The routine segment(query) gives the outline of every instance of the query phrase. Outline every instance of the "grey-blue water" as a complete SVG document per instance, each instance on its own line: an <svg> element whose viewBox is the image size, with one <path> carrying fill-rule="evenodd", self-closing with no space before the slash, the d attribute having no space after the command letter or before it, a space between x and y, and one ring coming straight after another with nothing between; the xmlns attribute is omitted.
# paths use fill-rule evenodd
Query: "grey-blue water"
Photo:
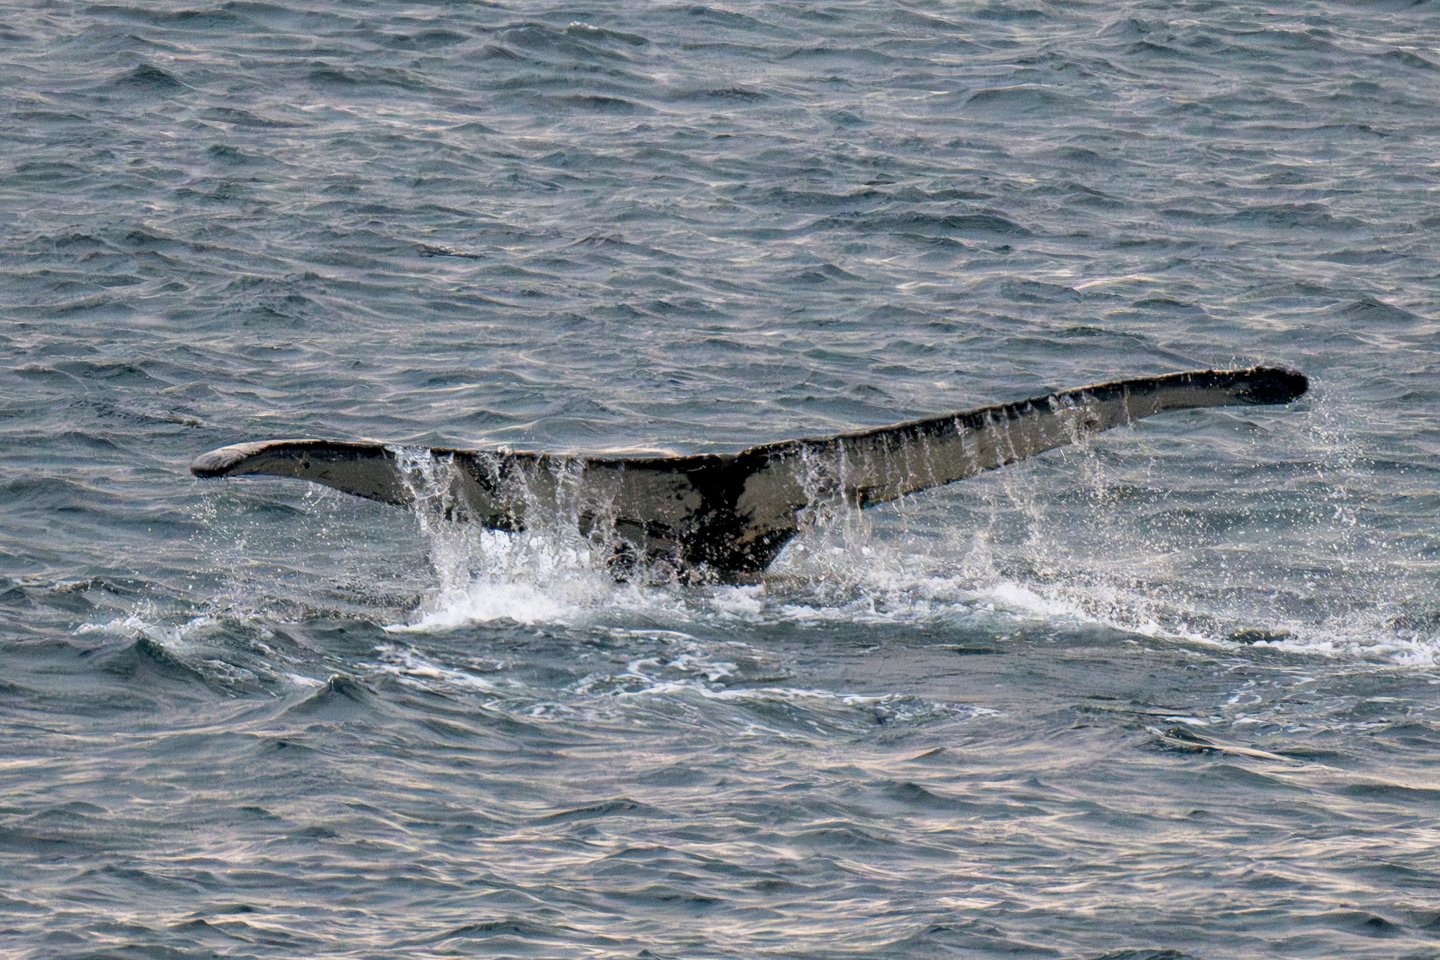
<svg viewBox="0 0 1440 960"><path fill-rule="evenodd" d="M1432 3L664 3L10 2L0 18L0 956L26 958L1421 957L1440 957L1440 363L1440 13ZM247 438L307 436L576 450L645 446L698 452L898 421L1111 378L1253 362L1294 364L1312 376L1312 394L1291 407L1175 413L900 505L819 523L754 587L618 586L557 522L516 537L467 535L394 509L280 480L199 483L186 470L196 453Z"/></svg>

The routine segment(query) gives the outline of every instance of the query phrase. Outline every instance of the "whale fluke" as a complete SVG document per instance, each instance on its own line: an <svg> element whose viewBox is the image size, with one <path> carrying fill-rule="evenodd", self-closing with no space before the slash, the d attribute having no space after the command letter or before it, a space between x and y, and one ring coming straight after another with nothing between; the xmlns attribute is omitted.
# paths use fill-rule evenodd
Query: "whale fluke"
<svg viewBox="0 0 1440 960"><path fill-rule="evenodd" d="M527 513L561 501L571 505L584 535L604 535L622 555L672 563L688 576L733 580L765 569L798 529L801 511L818 503L840 501L864 508L972 476L1164 411L1228 405L1284 404L1303 396L1309 386L1305 375L1287 368L1258 366L1239 370L1203 370L1094 384L1018 401L847 433L764 444L733 454L568 456L498 450L431 448L429 459L450 465L440 497L447 515L502 530L524 529ZM427 452L374 442L292 439L240 443L202 454L190 467L197 478L269 475L304 479L372 500L405 506L426 495L415 483L416 464Z"/></svg>

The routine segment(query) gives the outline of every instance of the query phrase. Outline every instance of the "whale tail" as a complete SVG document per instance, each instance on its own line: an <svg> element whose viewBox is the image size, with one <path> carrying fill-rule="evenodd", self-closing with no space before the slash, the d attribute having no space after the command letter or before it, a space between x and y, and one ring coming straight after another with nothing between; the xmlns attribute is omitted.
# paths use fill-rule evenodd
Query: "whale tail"
<svg viewBox="0 0 1440 960"><path fill-rule="evenodd" d="M862 508L973 476L1165 411L1227 405L1284 404L1301 397L1309 387L1305 375L1284 367L1257 367L1235 370L1202 370L1089 385L1013 402L859 431L759 445L735 454L672 456L560 456L541 453L432 448L428 458L452 465L439 497L448 515L505 531L524 529L527 515L563 499L574 507L582 534L603 530L622 556L669 561L688 576L734 580L764 570L797 531L802 511L820 502L840 500ZM414 480L417 451L376 442L295 439L239 443L202 454L190 467L197 478L269 475L303 479L376 501L406 506L423 496Z"/></svg>

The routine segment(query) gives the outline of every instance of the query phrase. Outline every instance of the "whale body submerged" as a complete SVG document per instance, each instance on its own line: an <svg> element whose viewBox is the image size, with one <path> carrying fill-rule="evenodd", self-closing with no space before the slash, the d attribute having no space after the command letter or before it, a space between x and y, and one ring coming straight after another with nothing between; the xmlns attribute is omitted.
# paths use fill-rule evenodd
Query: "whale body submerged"
<svg viewBox="0 0 1440 960"><path fill-rule="evenodd" d="M448 517L506 531L523 530L527 514L563 500L572 506L582 534L603 539L613 552L620 576L637 563L665 563L692 579L739 580L763 571L798 530L804 510L830 501L865 507L973 476L1165 411L1227 405L1287 404L1308 390L1307 377L1289 368L1260 366L1234 370L1203 370L1094 384L1018 401L846 433L763 444L733 454L661 455L558 455L516 451L431 448L427 456L448 466L438 501ZM379 442L289 439L236 443L199 456L190 469L201 478L265 475L299 478L387 504L410 505L423 496L413 478L416 451Z"/></svg>

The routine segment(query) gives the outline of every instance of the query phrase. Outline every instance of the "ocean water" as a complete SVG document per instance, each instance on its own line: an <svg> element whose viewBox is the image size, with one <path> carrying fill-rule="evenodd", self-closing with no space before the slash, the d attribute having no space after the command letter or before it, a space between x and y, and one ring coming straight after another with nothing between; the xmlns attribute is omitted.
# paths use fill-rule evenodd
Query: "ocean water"
<svg viewBox="0 0 1440 960"><path fill-rule="evenodd" d="M1440 957L1440 363L1440 12L1432 3L624 3L54 2L0 2L0 956L10 958L341 958ZM571 452L636 446L703 453L932 415L1117 377L1260 362L1304 369L1313 391L1296 405L1175 413L890 507L823 518L754 586L617 585L558 516L519 536L471 531L290 481L193 481L192 457L238 440L296 435Z"/></svg>

